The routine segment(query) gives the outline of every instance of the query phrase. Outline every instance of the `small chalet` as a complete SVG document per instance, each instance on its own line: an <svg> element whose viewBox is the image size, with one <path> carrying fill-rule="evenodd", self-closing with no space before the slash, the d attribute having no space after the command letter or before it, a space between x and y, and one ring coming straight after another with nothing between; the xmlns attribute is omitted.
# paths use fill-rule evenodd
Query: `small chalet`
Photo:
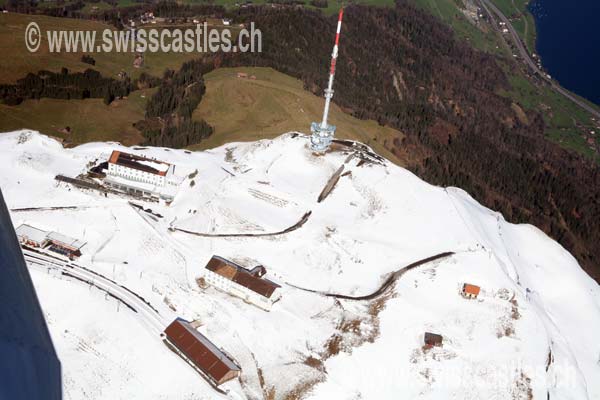
<svg viewBox="0 0 600 400"><path fill-rule="evenodd" d="M16 233L19 240L20 244L31 247L38 248L44 247L47 243L47 238L48 232L42 230L26 224L22 224L16 229Z"/></svg>
<svg viewBox="0 0 600 400"><path fill-rule="evenodd" d="M464 298L471 299L476 299L478 296L480 292L480 287L472 284L464 283L461 290L461 294Z"/></svg>
<svg viewBox="0 0 600 400"><path fill-rule="evenodd" d="M56 232L50 232L47 237L49 245L48 250L52 251L65 256L72 260L76 258L81 256L81 248L86 243L76 239L74 239Z"/></svg>
<svg viewBox="0 0 600 400"><path fill-rule="evenodd" d="M430 348L436 346L442 346L443 342L443 338L441 335L428 332L425 332L424 337L424 345L428 348Z"/></svg>
<svg viewBox="0 0 600 400"><path fill-rule="evenodd" d="M269 280L263 277L267 271L263 266L257 266L249 270L231 261L218 256L213 256L205 268L205 281L210 285L229 294L239 297L269 312L271 307L280 297L279 292L276 292L280 286Z"/></svg>
<svg viewBox="0 0 600 400"><path fill-rule="evenodd" d="M241 372L241 368L222 350L218 348L188 322L180 318L176 318L164 331L165 342L179 355L196 369L210 382L216 386L235 378L239 376Z"/></svg>
<svg viewBox="0 0 600 400"><path fill-rule="evenodd" d="M23 223L16 230L17 236L21 245L33 248L37 248L52 252L66 257L72 260L81 256L81 252L80 250L86 243L80 240L72 238L56 232L48 232Z"/></svg>

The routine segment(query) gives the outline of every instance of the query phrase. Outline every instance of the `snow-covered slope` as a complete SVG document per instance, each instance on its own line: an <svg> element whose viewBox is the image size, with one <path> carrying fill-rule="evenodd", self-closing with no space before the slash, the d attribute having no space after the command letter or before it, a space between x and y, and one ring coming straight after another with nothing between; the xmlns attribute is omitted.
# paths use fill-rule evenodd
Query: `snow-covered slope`
<svg viewBox="0 0 600 400"><path fill-rule="evenodd" d="M116 143L93 143L69 149L36 132L22 131L0 135L0 183L15 226L24 222L86 241L79 264L118 282L148 300L166 322L177 316L203 323L199 330L234 357L242 366L241 380L223 385L228 394L218 394L152 334L139 316L96 289L35 268L33 276L63 368L66 399L228 398L393 399L402 398L463 399L600 399L600 288L580 268L573 256L533 226L508 224L501 215L479 205L461 189L434 187L392 163L370 164L339 150L318 158L308 150L305 136L288 134L273 140L232 144L205 152L152 148L127 149ZM159 218L130 206L127 198L80 190L54 180L54 175L78 176L97 160L101 161L115 148L176 164L176 174L187 177L172 205L142 204L164 218ZM196 282L213 253L249 266L264 264L269 278L282 285L282 298L269 313L211 288L201 289ZM364 296L376 291L390 274L414 262L446 251L455 253L407 271L387 291L371 300L347 300L326 295ZM331 175L344 163L346 172L323 202L316 201ZM478 300L464 300L458 292L465 281L483 288ZM423 349L423 334L427 331L444 335L443 347ZM295 226L310 211L306 223Z"/></svg>

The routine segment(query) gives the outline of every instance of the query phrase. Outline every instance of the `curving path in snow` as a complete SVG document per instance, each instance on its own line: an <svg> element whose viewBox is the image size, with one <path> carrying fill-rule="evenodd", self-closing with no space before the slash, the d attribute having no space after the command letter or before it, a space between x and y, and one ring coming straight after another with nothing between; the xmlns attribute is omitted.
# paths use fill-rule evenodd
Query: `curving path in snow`
<svg viewBox="0 0 600 400"><path fill-rule="evenodd" d="M264 237L277 236L289 233L298 229L302 227L309 219L313 211L307 211L300 219L300 220L293 225L289 227L277 232L257 233L239 233L219 234L215 234L195 232L179 228L173 227L168 228L171 233L177 231L197 236L204 237L216 237L220 238L235 237Z"/></svg>
<svg viewBox="0 0 600 400"><path fill-rule="evenodd" d="M300 287L286 282L288 285L301 290L319 294L329 297L332 297L340 299L361 301L364 300L372 300L382 295L394 283L403 275L407 272L415 268L439 259L445 258L455 254L454 252L444 252L414 262L389 274L388 278L383 283L379 288L370 294L359 296L353 296L341 294L329 293Z"/></svg>

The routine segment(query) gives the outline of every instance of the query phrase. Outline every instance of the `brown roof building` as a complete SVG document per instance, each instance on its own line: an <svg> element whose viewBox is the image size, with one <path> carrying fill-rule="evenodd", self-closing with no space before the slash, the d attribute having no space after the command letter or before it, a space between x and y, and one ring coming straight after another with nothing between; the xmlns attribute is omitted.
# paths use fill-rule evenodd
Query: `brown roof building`
<svg viewBox="0 0 600 400"><path fill-rule="evenodd" d="M175 165L154 159L127 153L116 150L111 153L107 163L108 166L104 183L120 192L139 197L154 198L155 200L162 199L170 202L174 199L182 178L175 175Z"/></svg>
<svg viewBox="0 0 600 400"><path fill-rule="evenodd" d="M184 359L196 367L209 381L217 386L232 379L234 379L240 375L241 369L230 357L217 347L203 335L190 325L190 323L178 317L165 329L164 333L169 344L173 346Z"/></svg>
<svg viewBox="0 0 600 400"><path fill-rule="evenodd" d="M156 175L165 176L170 166L168 163L139 156L115 150L111 154L108 163L121 166L126 168L133 169Z"/></svg>
<svg viewBox="0 0 600 400"><path fill-rule="evenodd" d="M266 269L262 266L257 266L249 270L231 261L218 256L213 256L206 266L206 281L215 287L226 292L239 297L262 308L269 310L271 306L279 297L274 293L281 286L263 277L266 273Z"/></svg>
<svg viewBox="0 0 600 400"><path fill-rule="evenodd" d="M443 341L443 337L441 335L428 332L425 332L424 337L424 342L425 346L429 347L438 346L442 346Z"/></svg>
<svg viewBox="0 0 600 400"><path fill-rule="evenodd" d="M468 298L477 298L480 292L480 287L472 284L465 283L462 288L461 293L463 297Z"/></svg>

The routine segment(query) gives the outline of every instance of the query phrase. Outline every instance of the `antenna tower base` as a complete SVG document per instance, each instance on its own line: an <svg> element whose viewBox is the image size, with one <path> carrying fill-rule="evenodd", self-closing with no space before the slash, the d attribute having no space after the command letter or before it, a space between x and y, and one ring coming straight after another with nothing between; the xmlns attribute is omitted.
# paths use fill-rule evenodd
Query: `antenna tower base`
<svg viewBox="0 0 600 400"><path fill-rule="evenodd" d="M311 149L318 153L323 153L328 150L334 136L336 126L327 124L327 126L323 128L320 123L314 122L311 125L311 136L310 140L311 144Z"/></svg>

